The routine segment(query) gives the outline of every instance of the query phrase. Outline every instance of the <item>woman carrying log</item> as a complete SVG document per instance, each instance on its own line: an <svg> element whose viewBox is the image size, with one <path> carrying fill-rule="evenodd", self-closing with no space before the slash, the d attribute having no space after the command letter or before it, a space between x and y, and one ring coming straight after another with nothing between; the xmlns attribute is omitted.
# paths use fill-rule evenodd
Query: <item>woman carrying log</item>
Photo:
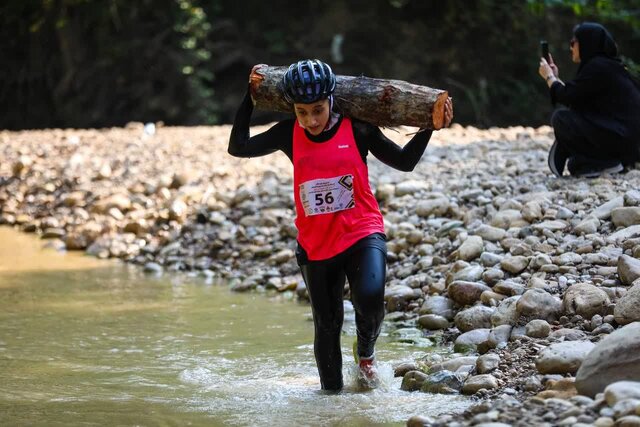
<svg viewBox="0 0 640 427"><path fill-rule="evenodd" d="M279 150L285 153L293 163L294 193L298 234L296 257L310 297L315 328L314 351L322 389L328 391L340 391L343 385L340 339L343 320L343 296L345 276L349 282L352 301L355 310L357 331L358 381L362 387L375 388L379 382L374 356L374 348L384 316L384 298L386 259L386 241L382 216L369 184L366 157L369 152L387 165L403 171L411 171L419 161L430 139L432 131L420 131L402 148L383 135L379 128L371 124L346 117L334 110L333 94L336 84L336 76L328 65L318 60L303 60L291 65L281 79L284 98L292 105L296 118L279 122L263 133L250 137L249 128L253 107L250 89L246 95L236 115L230 137L228 151L232 156L241 157L263 156ZM445 126L449 125L453 117L451 100L447 99L445 106ZM258 65L253 67L249 78L250 84L262 82Z"/></svg>
<svg viewBox="0 0 640 427"><path fill-rule="evenodd" d="M617 46L610 33L600 24L587 22L575 27L570 43L572 61L580 65L575 78L565 83L560 80L558 69L550 55L548 63L544 58L540 58L539 73L548 85L553 103L559 103L569 107L556 110L551 119L555 135L555 141L550 150L548 160L549 167L556 176L562 176L566 165L571 175L581 177L595 177L607 172L614 173L623 171L624 166L632 166L640 160L640 88L617 57Z"/></svg>

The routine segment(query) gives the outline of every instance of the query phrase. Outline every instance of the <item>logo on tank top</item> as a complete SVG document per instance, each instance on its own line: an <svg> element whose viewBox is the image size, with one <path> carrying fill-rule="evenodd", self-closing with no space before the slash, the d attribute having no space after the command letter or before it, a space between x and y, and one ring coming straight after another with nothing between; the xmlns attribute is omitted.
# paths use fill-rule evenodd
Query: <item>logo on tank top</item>
<svg viewBox="0 0 640 427"><path fill-rule="evenodd" d="M338 145L339 150L340 149L349 148L349 145L347 144L343 144L345 145Z"/></svg>

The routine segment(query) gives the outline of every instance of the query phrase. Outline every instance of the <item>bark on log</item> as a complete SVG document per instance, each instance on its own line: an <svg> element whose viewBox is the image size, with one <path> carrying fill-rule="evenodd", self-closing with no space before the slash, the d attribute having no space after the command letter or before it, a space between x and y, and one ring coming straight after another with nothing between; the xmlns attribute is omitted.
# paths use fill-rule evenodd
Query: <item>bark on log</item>
<svg viewBox="0 0 640 427"><path fill-rule="evenodd" d="M437 130L444 126L444 104L448 96L448 91L413 84L403 81L337 75L334 99L339 108L346 116L359 119L375 125L390 127L404 125ZM251 92L256 108L275 111L292 112L293 108L284 98L281 91L281 80L288 67L267 66L258 69L258 73L264 76L264 81L251 83Z"/></svg>

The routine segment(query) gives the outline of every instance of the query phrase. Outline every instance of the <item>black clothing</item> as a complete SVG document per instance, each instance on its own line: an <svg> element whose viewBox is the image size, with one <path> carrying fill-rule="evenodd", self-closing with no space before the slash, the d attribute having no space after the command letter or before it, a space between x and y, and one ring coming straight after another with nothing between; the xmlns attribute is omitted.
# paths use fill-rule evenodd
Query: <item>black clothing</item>
<svg viewBox="0 0 640 427"><path fill-rule="evenodd" d="M608 32L601 25L593 23L584 23L577 27L573 36L578 40L581 60L578 71L574 79L563 84L557 81L552 84L550 91L552 102L566 105L570 110L560 110L553 113L552 124L560 150L570 152L569 156L580 156L588 162L590 158L596 163L602 159L607 163L616 160L628 166L640 161L640 90L631 76L616 57L617 51L615 43Z"/></svg>
<svg viewBox="0 0 640 427"><path fill-rule="evenodd" d="M315 330L314 339L314 352L323 390L339 390L343 387L342 368L342 353L340 343L344 312L343 300L345 276L349 282L352 302L354 306L357 332L357 352L360 357L371 357L374 352L374 346L379 334L384 316L384 295L386 268L386 245L383 235L376 233L364 238L347 250L327 260L309 262L299 265L310 297ZM299 245L298 252L304 251Z"/></svg>
<svg viewBox="0 0 640 427"><path fill-rule="evenodd" d="M236 157L255 157L267 155L279 150L283 152L292 160L293 138L293 129L295 118L279 122L261 134L249 137L250 120L253 109L253 104L248 91L236 115L230 137L228 151L232 155ZM389 166L402 171L412 171L415 167L423 154L432 133L429 129L418 132L403 148L399 146L385 136L378 127L352 118L354 137L363 161L366 163L366 157L369 151L381 161ZM316 136L312 135L305 131L307 136L311 141L321 143L331 139L340 127L340 123L336 123L331 129Z"/></svg>

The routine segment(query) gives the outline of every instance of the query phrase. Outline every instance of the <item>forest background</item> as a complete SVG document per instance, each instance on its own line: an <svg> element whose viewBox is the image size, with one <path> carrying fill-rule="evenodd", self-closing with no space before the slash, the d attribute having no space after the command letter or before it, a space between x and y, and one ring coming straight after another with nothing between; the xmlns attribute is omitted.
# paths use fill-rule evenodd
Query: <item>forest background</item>
<svg viewBox="0 0 640 427"><path fill-rule="evenodd" d="M480 127L547 124L552 109L545 84L537 74L541 39L547 39L563 79L571 79L578 67L570 62L569 46L573 25L585 21L601 22L613 33L626 66L637 75L640 68L640 0L598 1L540 0L318 0L312 1L196 0L4 0L0 7L0 129L15 129L122 126L131 121L162 122L168 125L212 125L232 122L237 107L246 91L247 77L252 64L287 65L301 58L319 58L331 64L337 74L404 80L449 91L454 98L456 122ZM260 111L255 115L256 123L280 119L281 115Z"/></svg>

